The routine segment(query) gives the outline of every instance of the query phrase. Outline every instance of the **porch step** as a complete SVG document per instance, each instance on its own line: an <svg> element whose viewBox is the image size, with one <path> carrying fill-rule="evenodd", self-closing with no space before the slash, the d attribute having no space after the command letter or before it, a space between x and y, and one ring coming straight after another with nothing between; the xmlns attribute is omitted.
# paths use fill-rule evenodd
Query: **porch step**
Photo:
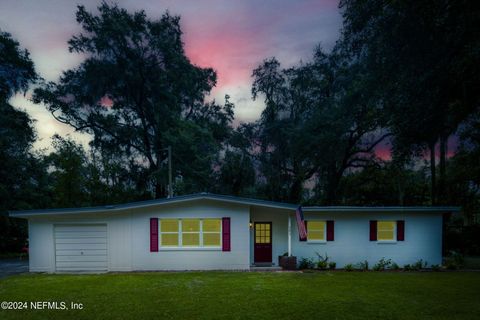
<svg viewBox="0 0 480 320"><path fill-rule="evenodd" d="M281 271L282 269L281 267L269 265L264 266L254 265L252 266L250 266L250 271Z"/></svg>

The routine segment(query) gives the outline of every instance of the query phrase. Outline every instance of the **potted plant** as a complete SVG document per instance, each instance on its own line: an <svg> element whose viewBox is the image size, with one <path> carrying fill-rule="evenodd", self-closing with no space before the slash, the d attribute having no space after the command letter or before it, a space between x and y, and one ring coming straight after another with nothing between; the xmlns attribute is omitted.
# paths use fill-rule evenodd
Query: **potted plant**
<svg viewBox="0 0 480 320"><path fill-rule="evenodd" d="M297 258L294 256L288 256L288 254L286 251L284 254L278 257L279 262L279 266L286 270L295 270L297 266Z"/></svg>

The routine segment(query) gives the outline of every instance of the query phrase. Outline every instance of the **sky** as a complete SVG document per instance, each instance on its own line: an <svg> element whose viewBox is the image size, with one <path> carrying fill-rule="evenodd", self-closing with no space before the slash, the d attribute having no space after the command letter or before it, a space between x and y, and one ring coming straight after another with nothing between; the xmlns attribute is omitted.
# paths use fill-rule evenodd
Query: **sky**
<svg viewBox="0 0 480 320"><path fill-rule="evenodd" d="M235 104L235 123L254 121L258 118L264 107L263 101L253 101L251 97L251 71L265 59L274 56L286 67L311 58L314 47L320 44L327 50L332 48L340 33L341 21L337 0L156 0L116 0L118 5L132 11L144 10L149 18L157 20L167 9L171 14L180 15L186 54L194 64L204 67L213 67L217 72L218 82L209 99L216 99L219 103L223 103L225 94L231 95L230 101ZM82 4L90 11L95 12L100 1L40 0L0 0L0 29L9 33L20 42L22 47L28 49L40 76L49 81L57 81L62 72L76 66L82 61L82 57L68 52L67 39L81 31L75 20L76 5ZM28 92L26 96L18 95L10 101L15 107L26 110L35 121L39 141L35 144L35 148L49 148L51 135L57 133L63 136L69 135L85 144L90 140L88 136L75 133L70 127L60 124L46 111L45 106L31 104Z"/></svg>

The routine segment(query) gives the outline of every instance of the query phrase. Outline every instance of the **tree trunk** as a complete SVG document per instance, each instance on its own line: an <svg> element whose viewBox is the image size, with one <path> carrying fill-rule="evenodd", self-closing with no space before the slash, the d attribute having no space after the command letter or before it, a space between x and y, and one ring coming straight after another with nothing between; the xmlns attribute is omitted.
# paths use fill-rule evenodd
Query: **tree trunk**
<svg viewBox="0 0 480 320"><path fill-rule="evenodd" d="M447 148L448 136L442 135L440 138L440 145L439 172L438 191L437 193L439 201L443 201L445 196L445 191L446 169L446 164Z"/></svg>
<svg viewBox="0 0 480 320"><path fill-rule="evenodd" d="M435 205L436 201L436 170L435 149L435 145L436 145L435 141L429 144L430 154L430 162L431 182L431 205Z"/></svg>

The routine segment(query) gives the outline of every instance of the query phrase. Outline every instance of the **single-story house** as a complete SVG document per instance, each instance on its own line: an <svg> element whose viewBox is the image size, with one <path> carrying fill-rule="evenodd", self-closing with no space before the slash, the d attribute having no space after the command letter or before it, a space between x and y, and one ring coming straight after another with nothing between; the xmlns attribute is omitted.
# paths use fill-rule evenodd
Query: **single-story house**
<svg viewBox="0 0 480 320"><path fill-rule="evenodd" d="M297 205L214 194L201 193L164 199L105 206L77 208L18 211L10 212L11 217L28 219L30 251L29 263L31 272L83 272L159 270L247 270L256 265L278 266L278 257L285 254L302 258L315 258L317 253L326 254L341 267L366 260L372 265L382 258L390 259L400 265L417 262L421 258L429 264L442 264L442 215L459 210L454 207L366 207L314 206L302 207L307 233L306 241L299 241L296 214Z"/></svg>

